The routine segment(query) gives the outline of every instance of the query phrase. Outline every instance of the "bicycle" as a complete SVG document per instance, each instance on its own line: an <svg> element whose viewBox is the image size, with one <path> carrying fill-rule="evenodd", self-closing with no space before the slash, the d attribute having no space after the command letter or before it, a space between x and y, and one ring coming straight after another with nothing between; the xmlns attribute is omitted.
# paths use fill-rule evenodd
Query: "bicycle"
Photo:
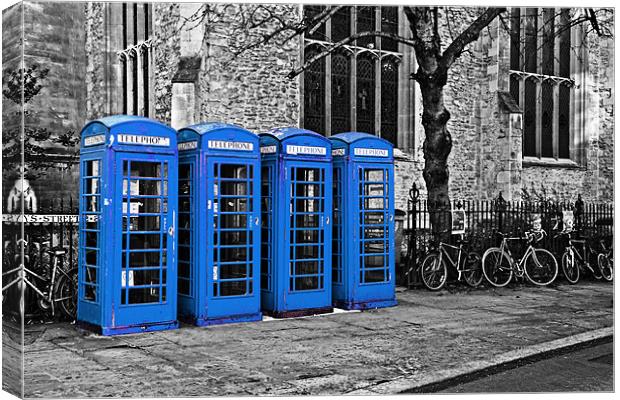
<svg viewBox="0 0 620 400"><path fill-rule="evenodd" d="M448 273L448 264L458 272L457 280L461 282L464 277L465 282L472 287L478 287L482 281L483 277L481 269L481 256L476 252L464 250L464 246L470 243L462 238L457 240L457 246L440 242L436 250L429 253L425 258L420 268L421 277L424 284L429 290L436 291L441 289L446 284ZM456 251L453 259L450 255L448 249Z"/></svg>
<svg viewBox="0 0 620 400"><path fill-rule="evenodd" d="M558 273L558 266L557 261L551 252L545 249L533 247L533 243L538 243L543 237L547 233L543 230L531 232L525 232L525 237L508 237L500 231L496 233L503 238L499 247L492 247L486 250L482 258L482 267L484 276L489 283L496 287L503 287L507 285L514 275L521 279L524 275L534 285L545 286L554 281ZM528 246L520 259L515 260L510 250L508 242L512 240L526 240Z"/></svg>
<svg viewBox="0 0 620 400"><path fill-rule="evenodd" d="M597 254L589 243L584 239L573 239L570 232L561 232L555 236L566 236L568 240L568 245L563 253L561 262L562 266L562 271L565 277L570 284L575 284L580 280L581 271L589 270L595 278L599 280L602 278L608 281L612 281L613 277L613 269L607 254L605 252ZM596 262L598 271L592 266ZM601 244L604 250L606 248L601 239Z"/></svg>
<svg viewBox="0 0 620 400"><path fill-rule="evenodd" d="M63 247L56 247L45 251L50 257L51 270L47 273L41 274L34 272L35 269L44 269L41 260L36 254L32 255L28 251L24 256L24 264L9 269L2 274L3 280L2 294L3 304L11 288L16 287L20 293L23 285L33 290L37 300L37 306L42 310L50 313L54 318L60 315L71 319L75 318L77 299L77 268L66 269L62 267L67 250ZM20 314L24 315L25 310L24 299L20 295ZM26 243L24 247L28 247L28 241L21 239ZM59 309L59 314L55 311Z"/></svg>
<svg viewBox="0 0 620 400"><path fill-rule="evenodd" d="M605 239L601 239L599 243L600 243L602 251L597 258L600 266L602 262L605 267L610 269L610 277L609 281L613 281L613 241L608 249L605 243Z"/></svg>

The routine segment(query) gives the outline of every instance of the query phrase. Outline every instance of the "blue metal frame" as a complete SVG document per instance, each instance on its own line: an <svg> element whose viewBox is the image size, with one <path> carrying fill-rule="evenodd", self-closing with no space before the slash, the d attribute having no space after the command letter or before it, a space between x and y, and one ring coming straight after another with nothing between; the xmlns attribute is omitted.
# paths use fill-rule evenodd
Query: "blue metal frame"
<svg viewBox="0 0 620 400"><path fill-rule="evenodd" d="M296 128L277 128L259 135L260 139L263 178L261 188L263 225L262 232L262 247L263 251L261 267L262 287L262 307L265 312L277 317L326 312L332 311L331 282L331 242L332 193L331 142L315 132Z"/></svg>
<svg viewBox="0 0 620 400"><path fill-rule="evenodd" d="M334 177L334 221L333 252L334 270L333 289L334 305L347 309L366 309L393 306L397 304L395 294L394 185L393 146L388 141L369 134L357 132L349 132L331 136Z"/></svg>
<svg viewBox="0 0 620 400"><path fill-rule="evenodd" d="M251 132L235 125L219 123L202 123L183 128L178 132L179 167L182 174L180 197L180 234L179 281L179 317L199 326L263 319L260 310L260 158L258 137ZM192 171L191 178L186 179L188 169Z"/></svg>
<svg viewBox="0 0 620 400"><path fill-rule="evenodd" d="M86 124L81 133L80 166L80 220L77 325L107 335L112 335L169 329L178 327L176 308L176 274L177 161L176 131L160 123L143 117L118 115L99 119Z"/></svg>
<svg viewBox="0 0 620 400"><path fill-rule="evenodd" d="M183 318L181 310L191 309L196 301L195 274L193 266L196 260L196 238L194 232L197 222L196 202L197 200L197 189L194 183L196 178L200 172L197 161L198 155L184 154L180 151L179 160L179 198L178 202L179 210L178 236L178 309L180 318Z"/></svg>

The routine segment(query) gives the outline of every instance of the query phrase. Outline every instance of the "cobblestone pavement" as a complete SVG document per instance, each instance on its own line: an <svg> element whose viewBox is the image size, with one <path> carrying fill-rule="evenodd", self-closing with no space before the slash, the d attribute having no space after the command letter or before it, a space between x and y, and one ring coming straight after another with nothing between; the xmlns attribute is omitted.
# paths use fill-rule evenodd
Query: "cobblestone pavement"
<svg viewBox="0 0 620 400"><path fill-rule="evenodd" d="M70 323L28 327L26 335L25 374L25 397L183 396L332 394L369 393L389 382L406 379L409 383L441 376L448 370L479 361L491 360L509 352L613 325L613 285L599 282L581 282L574 286L560 284L550 289L519 285L509 288L472 290L458 286L434 294L425 290L398 290L398 307L362 312L343 313L284 320L275 320L201 328L188 326L172 331L109 337L80 333Z"/></svg>

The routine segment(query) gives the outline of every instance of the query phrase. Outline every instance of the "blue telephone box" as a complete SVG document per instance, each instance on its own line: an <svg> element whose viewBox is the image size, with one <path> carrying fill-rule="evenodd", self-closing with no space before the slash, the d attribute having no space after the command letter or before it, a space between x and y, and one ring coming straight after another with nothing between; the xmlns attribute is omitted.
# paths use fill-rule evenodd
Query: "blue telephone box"
<svg viewBox="0 0 620 400"><path fill-rule="evenodd" d="M179 218L178 297L180 318L200 326L233 322L262 320L260 309L259 272L260 250L260 157L258 136L249 131L234 125L218 123L203 123L180 129L178 135L179 163Z"/></svg>
<svg viewBox="0 0 620 400"><path fill-rule="evenodd" d="M365 309L393 306L397 304L395 295L394 184L393 147L388 141L367 133L349 132L331 136L333 163L333 179L334 213L332 266L334 306L349 309Z"/></svg>
<svg viewBox="0 0 620 400"><path fill-rule="evenodd" d="M262 164L261 179L261 206L262 218L261 241L261 275L262 307L265 312L276 317L285 317L332 312L331 283L331 229L332 193L331 144L328 139L312 131L290 127L286 128L277 128L259 135Z"/></svg>
<svg viewBox="0 0 620 400"><path fill-rule="evenodd" d="M176 131L160 123L143 117L119 115L102 118L87 123L81 132L78 300L77 325L106 335L111 335L178 328L177 315L176 242L175 231L177 212L177 156Z"/></svg>

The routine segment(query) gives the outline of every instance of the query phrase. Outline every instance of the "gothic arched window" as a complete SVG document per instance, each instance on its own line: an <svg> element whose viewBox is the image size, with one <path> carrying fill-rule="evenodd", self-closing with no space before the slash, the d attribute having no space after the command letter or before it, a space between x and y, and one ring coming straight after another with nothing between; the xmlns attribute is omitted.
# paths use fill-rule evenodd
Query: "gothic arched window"
<svg viewBox="0 0 620 400"><path fill-rule="evenodd" d="M366 32L375 30L375 24L376 8L372 6L359 6L357 9L357 32ZM376 38L372 36L367 36L361 38L357 40L357 46L370 48L374 48L376 44Z"/></svg>
<svg viewBox="0 0 620 400"><path fill-rule="evenodd" d="M397 141L397 123L398 113L397 109L398 91L398 67L396 61L391 58L386 58L382 61L381 68L381 136L395 145Z"/></svg>
<svg viewBox="0 0 620 400"><path fill-rule="evenodd" d="M394 34L398 34L398 7L381 7L381 31ZM398 43L392 39L383 37L381 39L381 46L383 50L386 50L396 52L398 51Z"/></svg>
<svg viewBox="0 0 620 400"><path fill-rule="evenodd" d="M571 18L568 9L542 8L515 8L511 10L510 73L510 93L523 110L523 156L538 158L570 158L570 130L571 96L575 84L570 75L571 57Z"/></svg>
<svg viewBox="0 0 620 400"><path fill-rule="evenodd" d="M304 76L304 108L305 116L304 127L317 132L323 134L325 130L324 124L325 106L325 59L321 59L310 66ZM311 58L316 55L319 51L315 49L311 49L306 52L306 60Z"/></svg>
<svg viewBox="0 0 620 400"><path fill-rule="evenodd" d="M401 89L398 80L398 64L403 56L398 50L402 47L395 40L365 36L343 46L307 68L304 73L303 98L303 126L326 135L354 130L379 135L397 145L397 140L399 107L408 107L398 103L399 93L412 90L407 81ZM345 6L326 19L320 28L309 31L305 38L304 59L307 60L332 45L354 34L362 32L382 31L398 34L400 12L398 7L381 7L362 5L358 6ZM315 6L304 6L304 17L310 20L326 9Z"/></svg>
<svg viewBox="0 0 620 400"><path fill-rule="evenodd" d="M120 65L121 85L121 92L119 108L119 113L134 115L149 116L152 111L153 60L152 37L152 4L144 3L121 3L121 24L119 31L122 48L118 52Z"/></svg>
<svg viewBox="0 0 620 400"><path fill-rule="evenodd" d="M375 116L375 60L364 54L357 58L357 62L357 131L375 133L375 128L374 124Z"/></svg>
<svg viewBox="0 0 620 400"><path fill-rule="evenodd" d="M332 125L331 130L332 134L350 131L351 127L350 119L351 115L350 86L350 57L341 52L332 55L331 81Z"/></svg>

